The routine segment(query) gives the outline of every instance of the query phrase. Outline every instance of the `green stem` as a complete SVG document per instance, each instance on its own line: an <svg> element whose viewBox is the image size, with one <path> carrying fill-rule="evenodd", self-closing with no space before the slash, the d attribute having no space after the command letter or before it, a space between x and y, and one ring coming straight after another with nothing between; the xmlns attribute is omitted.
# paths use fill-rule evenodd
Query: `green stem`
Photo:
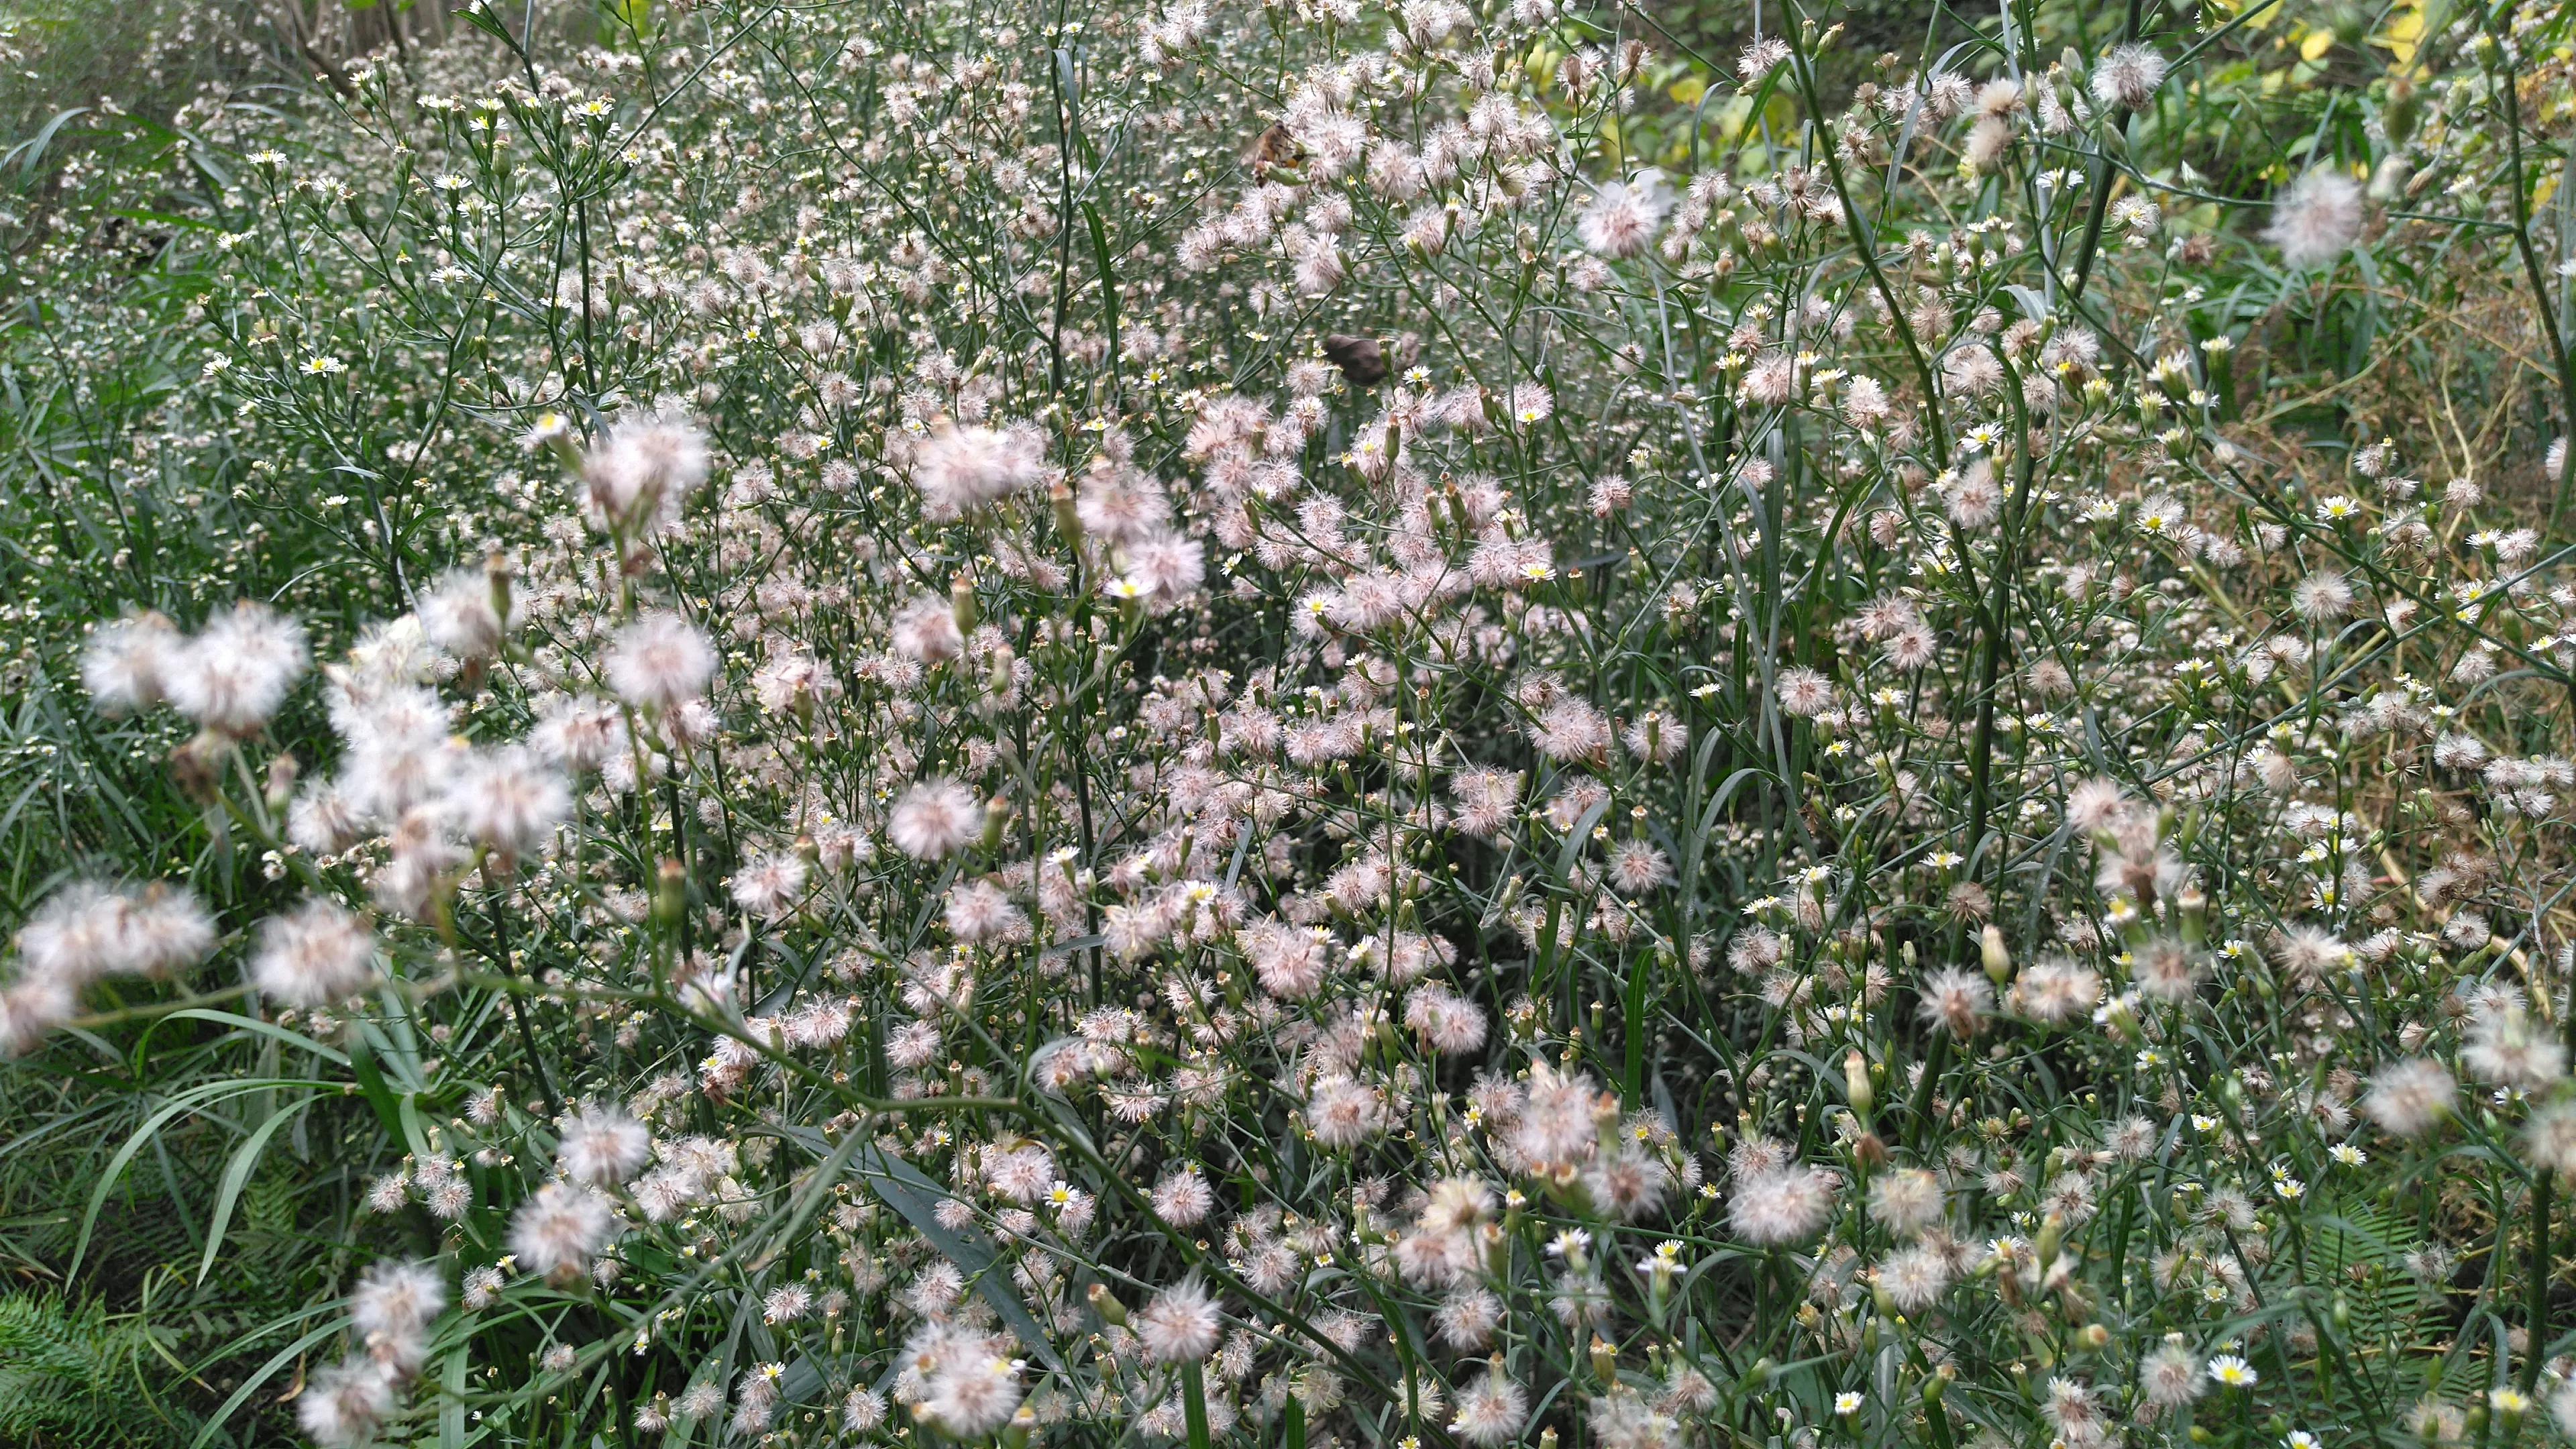
<svg viewBox="0 0 2576 1449"><path fill-rule="evenodd" d="M2519 1387L2527 1395L2534 1389L2549 1341L2549 1313L2548 1292L2551 1278L2550 1219L2556 1174L2544 1167L2530 1193L2531 1220L2526 1292L2526 1320L2527 1348L2520 1368Z"/></svg>
<svg viewBox="0 0 2576 1449"><path fill-rule="evenodd" d="M1209 1449L1211 1442L1202 1365L1192 1360L1182 1367L1182 1384L1188 1449Z"/></svg>
<svg viewBox="0 0 2576 1449"><path fill-rule="evenodd" d="M2508 187L2515 219L2514 238L2543 332L2549 344L2551 365L2560 386L2561 428L2576 436L2576 377L2536 252L2532 244L2528 193L2526 189L2516 75L2511 66L2500 63L2505 50L2500 40L2495 47L2499 62L2494 73L2501 77L2509 162ZM2576 441L2562 450L2559 482L2550 517L2550 531L2556 534L2576 493ZM2509 34L2514 7L2507 6L2498 27Z"/></svg>

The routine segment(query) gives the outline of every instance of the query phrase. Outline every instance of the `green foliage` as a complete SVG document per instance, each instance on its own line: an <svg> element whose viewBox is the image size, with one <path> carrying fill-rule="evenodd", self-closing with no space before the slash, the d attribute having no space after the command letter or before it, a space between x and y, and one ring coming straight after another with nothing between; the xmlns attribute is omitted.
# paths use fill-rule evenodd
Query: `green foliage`
<svg viewBox="0 0 2576 1449"><path fill-rule="evenodd" d="M169 1367L151 1339L155 1330L138 1315L111 1316L98 1303L72 1304L48 1293L0 1294L0 1441L33 1449L133 1449L164 1445L193 1432L197 1424L163 1402L157 1385L166 1380Z"/></svg>

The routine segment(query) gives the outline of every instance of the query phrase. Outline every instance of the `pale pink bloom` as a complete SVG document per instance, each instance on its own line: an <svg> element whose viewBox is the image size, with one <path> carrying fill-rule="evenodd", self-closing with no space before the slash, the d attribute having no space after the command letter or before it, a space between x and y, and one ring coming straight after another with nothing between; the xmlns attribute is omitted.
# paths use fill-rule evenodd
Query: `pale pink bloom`
<svg viewBox="0 0 2576 1449"><path fill-rule="evenodd" d="M643 1124L614 1104L588 1103L576 1109L562 1120L558 1157L568 1178L585 1184L606 1187L627 1181L640 1171L651 1156L651 1136Z"/></svg>
<svg viewBox="0 0 2576 1449"><path fill-rule="evenodd" d="M2429 1058L2410 1058L2389 1063L2373 1073L2361 1104L2363 1112L2384 1130L2401 1137L2421 1136L2451 1113L2458 1092L2449 1072Z"/></svg>
<svg viewBox="0 0 2576 1449"><path fill-rule="evenodd" d="M1176 1227L1190 1227L1206 1219L1215 1206L1214 1194L1203 1175L1192 1165L1185 1165L1164 1177L1154 1188L1152 1201L1156 1215Z"/></svg>
<svg viewBox="0 0 2576 1449"><path fill-rule="evenodd" d="M952 780L937 777L917 784L896 801L888 816L888 836L901 852L916 859L939 859L963 849L981 830L983 813L972 791Z"/></svg>
<svg viewBox="0 0 2576 1449"><path fill-rule="evenodd" d="M587 1186L565 1180L547 1184L515 1211L510 1224L510 1245L520 1268L565 1284L577 1279L619 1228L616 1214L609 1202Z"/></svg>
<svg viewBox="0 0 2576 1449"><path fill-rule="evenodd" d="M1729 1206L1729 1220L1737 1236L1758 1246L1782 1246L1808 1241L1820 1231L1832 1210L1840 1182L1839 1175L1827 1169L1792 1164L1738 1178Z"/></svg>
<svg viewBox="0 0 2576 1449"><path fill-rule="evenodd" d="M2142 109L2150 104L2167 71L2166 59L2150 45L2132 43L2118 47L2104 57L2093 74L2091 88L2096 101L2107 108L2116 106L2133 110Z"/></svg>
<svg viewBox="0 0 2576 1449"><path fill-rule="evenodd" d="M791 851L775 851L756 857L735 874L730 883L730 892L737 905L765 919L777 919L804 897L810 869L803 857Z"/></svg>
<svg viewBox="0 0 2576 1449"><path fill-rule="evenodd" d="M1775 687L1776 697L1781 711L1795 717L1810 718L1823 713L1832 703L1832 686L1825 676L1813 669L1793 667L1778 672Z"/></svg>
<svg viewBox="0 0 2576 1449"><path fill-rule="evenodd" d="M308 661L303 627L264 605L246 601L208 623L205 629L168 655L161 666L159 682L163 693L179 712L208 729L243 738L258 731L276 711Z"/></svg>
<svg viewBox="0 0 2576 1449"><path fill-rule="evenodd" d="M602 667L611 689L630 705L668 711L697 698L705 691L717 667L717 656L702 632L675 612L659 610L645 613L619 631Z"/></svg>
<svg viewBox="0 0 2576 1449"><path fill-rule="evenodd" d="M889 645L898 656L933 664L957 658L964 650L964 639L956 623L953 600L933 594L924 594L905 606L893 623Z"/></svg>
<svg viewBox="0 0 2576 1449"><path fill-rule="evenodd" d="M1203 1361L1215 1349L1223 1323L1217 1305L1200 1281L1194 1277L1161 1291L1132 1317L1132 1326L1148 1360L1166 1363Z"/></svg>
<svg viewBox="0 0 2576 1449"><path fill-rule="evenodd" d="M572 798L562 776L525 745L469 753L454 771L441 802L452 827L463 838L506 857L536 855L552 843L555 830L571 812Z"/></svg>
<svg viewBox="0 0 2576 1449"><path fill-rule="evenodd" d="M1609 182L1600 187L1576 223L1577 238L1587 249L1603 256L1620 259L1638 257L1653 240L1674 200L1659 171L1649 169L1630 182Z"/></svg>
<svg viewBox="0 0 2576 1449"><path fill-rule="evenodd" d="M103 714L114 716L149 707L163 699L165 675L171 661L183 645L183 638L169 619L157 613L148 613L99 626L84 651L80 668L94 705Z"/></svg>
<svg viewBox="0 0 2576 1449"><path fill-rule="evenodd" d="M333 1004L365 989L377 976L374 938L367 922L331 901L316 896L287 914L269 917L258 930L249 969L252 984L267 997L287 1006L315 1007Z"/></svg>
<svg viewBox="0 0 2576 1449"><path fill-rule="evenodd" d="M2335 260L2352 247L2362 227L2362 188L2351 178L2324 166L2304 172L2274 203L2274 214L2264 236L2281 250L2284 263L2295 270L2308 270Z"/></svg>
<svg viewBox="0 0 2576 1449"><path fill-rule="evenodd" d="M1381 1093L1347 1077L1332 1077L1317 1083L1309 1096L1304 1115L1317 1141L1330 1150L1348 1149L1388 1129L1390 1118Z"/></svg>

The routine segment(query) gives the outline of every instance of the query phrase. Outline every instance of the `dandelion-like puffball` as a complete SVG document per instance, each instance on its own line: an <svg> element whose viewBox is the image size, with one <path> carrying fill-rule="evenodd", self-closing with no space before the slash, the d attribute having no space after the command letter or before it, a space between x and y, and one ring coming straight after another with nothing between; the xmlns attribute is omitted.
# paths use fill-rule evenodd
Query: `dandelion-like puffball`
<svg viewBox="0 0 2576 1449"><path fill-rule="evenodd" d="M2167 72L2167 62L2161 54L2149 45L2133 43L2116 48L2104 57L2092 76L2091 87L2095 100L2104 106L2138 110L2151 103Z"/></svg>
<svg viewBox="0 0 2576 1449"><path fill-rule="evenodd" d="M1730 1224L1739 1238L1758 1246L1786 1246L1810 1240L1823 1228L1840 1184L1839 1175L1826 1169L1793 1164L1747 1175L1738 1182L1729 1207Z"/></svg>
<svg viewBox="0 0 2576 1449"><path fill-rule="evenodd" d="M521 615L514 602L507 620L494 608L494 589L490 576L481 569L460 569L447 574L421 601L418 611L419 625L427 641L457 660L488 659L497 652L509 628Z"/></svg>
<svg viewBox="0 0 2576 1449"><path fill-rule="evenodd" d="M2138 1379L2139 1388L2149 1403L2164 1408L2179 1407L2197 1400L2210 1387L2199 1359L2175 1334L2147 1356L2141 1364Z"/></svg>
<svg viewBox="0 0 2576 1449"><path fill-rule="evenodd" d="M20 958L27 977L54 979L74 993L95 979L115 975L165 975L201 961L214 948L215 924L190 889L157 882L140 894L79 883L56 894L29 919L17 938Z"/></svg>
<svg viewBox="0 0 2576 1449"><path fill-rule="evenodd" d="M2576 1175L2576 1102L2556 1099L2534 1113L2526 1127L2526 1141L2531 1161L2538 1167L2563 1175Z"/></svg>
<svg viewBox="0 0 2576 1449"><path fill-rule="evenodd" d="M395 1371L365 1354L353 1356L314 1373L297 1398L297 1416L304 1433L326 1449L353 1449L372 1440L379 1426L396 1410Z"/></svg>
<svg viewBox="0 0 2576 1449"><path fill-rule="evenodd" d="M113 717L159 704L165 694L163 681L172 659L184 641L172 621L157 613L148 613L102 625L91 637L81 660L82 677L97 710Z"/></svg>
<svg viewBox="0 0 2576 1449"><path fill-rule="evenodd" d="M973 509L1030 488L1046 478L1043 435L1026 425L1001 431L987 427L951 425L922 440L914 453L913 480L923 498L925 514L935 521L953 521Z"/></svg>
<svg viewBox="0 0 2576 1449"><path fill-rule="evenodd" d="M450 824L464 838L503 856L536 855L552 842L555 830L570 813L573 798L562 776L527 746L511 746L468 754L454 774L442 800Z"/></svg>
<svg viewBox="0 0 2576 1449"><path fill-rule="evenodd" d="M1511 1443L1521 1435L1528 1413L1526 1392L1495 1368L1461 1391L1456 1411L1450 1430L1471 1445L1498 1446Z"/></svg>
<svg viewBox="0 0 2576 1449"><path fill-rule="evenodd" d="M586 1185L560 1181L547 1184L515 1211L510 1228L510 1245L520 1267L562 1284L579 1278L599 1250L611 1239L617 1227L616 1213L608 1201Z"/></svg>
<svg viewBox="0 0 2576 1449"><path fill-rule="evenodd" d="M641 1170L651 1156L651 1137L645 1125L614 1104L584 1104L562 1120L558 1157L567 1176L577 1182L603 1187L625 1182Z"/></svg>
<svg viewBox="0 0 2576 1449"><path fill-rule="evenodd" d="M301 625L264 605L245 600L167 656L160 672L160 686L170 703L184 715L207 729L238 737L253 735L272 717L308 661L305 635Z"/></svg>
<svg viewBox="0 0 2576 1449"><path fill-rule="evenodd" d="M844 1428L854 1433L865 1434L873 1431L885 1422L887 1414L886 1400L882 1394L865 1387L856 1387L850 1390L843 1403L842 1420Z"/></svg>
<svg viewBox="0 0 2576 1449"><path fill-rule="evenodd" d="M282 1005L310 1008L336 1003L364 990L376 977L374 936L366 920L331 901L317 896L288 913L265 920L259 928L249 970L252 986Z"/></svg>
<svg viewBox="0 0 2576 1449"><path fill-rule="evenodd" d="M645 613L619 631L603 664L610 688L630 705L668 711L703 695L717 667L717 655L702 633L677 613L658 610Z"/></svg>
<svg viewBox="0 0 2576 1449"><path fill-rule="evenodd" d="M1944 968L1927 974L1921 986L1918 1014L1927 1025L1958 1038L1975 1034L1993 1007L1993 986L1980 974L1958 968Z"/></svg>
<svg viewBox="0 0 2576 1449"><path fill-rule="evenodd" d="M1901 1236L1915 1236L1941 1224L1945 1217L1944 1196L1938 1177L1924 1168L1899 1168L1882 1173L1871 1181L1867 1207L1871 1220Z"/></svg>
<svg viewBox="0 0 2576 1449"><path fill-rule="evenodd" d="M982 812L971 790L950 779L930 779L916 785L897 800L888 815L888 836L900 851L916 859L939 859L954 853L973 840L981 828Z"/></svg>
<svg viewBox="0 0 2576 1449"><path fill-rule="evenodd" d="M352 1325L372 1356L407 1376L415 1372L427 1355L427 1326L447 1306L447 1288L436 1267L424 1261L376 1263L363 1274L351 1298Z"/></svg>
<svg viewBox="0 0 2576 1449"><path fill-rule="evenodd" d="M1940 1250L1927 1246L1915 1246L1901 1250L1882 1263L1878 1270L1878 1282L1898 1308L1910 1314L1918 1314L1934 1305L1950 1284L1952 1274L1948 1258Z"/></svg>
<svg viewBox="0 0 2576 1449"><path fill-rule="evenodd" d="M1673 196L1658 170L1648 169L1631 182L1612 181L1601 186L1576 222L1577 239L1589 250L1604 257L1623 259L1641 255L1652 241L1673 204Z"/></svg>
<svg viewBox="0 0 2576 1449"><path fill-rule="evenodd" d="M1201 1283L1192 1277L1162 1291L1132 1316L1132 1325L1148 1359L1164 1363L1198 1362L1206 1359L1216 1346L1223 1323L1216 1303Z"/></svg>
<svg viewBox="0 0 2576 1449"><path fill-rule="evenodd" d="M2280 250L2284 264L2300 271L2333 262L2352 246L2361 231L2363 193L2358 182L2331 169L2318 168L2304 173L2276 200L2273 217L2264 236Z"/></svg>
<svg viewBox="0 0 2576 1449"><path fill-rule="evenodd" d="M594 524L608 531L666 532L677 524L686 501L707 478L712 463L704 432L668 402L654 412L631 414L617 422L583 460L585 503Z"/></svg>
<svg viewBox="0 0 2576 1449"><path fill-rule="evenodd" d="M2418 1136L2432 1128L2451 1112L2456 1096L2456 1085L2448 1070L2427 1058L2411 1058L2387 1064L2374 1073L2361 1104L2363 1112L2384 1130L2401 1137Z"/></svg>

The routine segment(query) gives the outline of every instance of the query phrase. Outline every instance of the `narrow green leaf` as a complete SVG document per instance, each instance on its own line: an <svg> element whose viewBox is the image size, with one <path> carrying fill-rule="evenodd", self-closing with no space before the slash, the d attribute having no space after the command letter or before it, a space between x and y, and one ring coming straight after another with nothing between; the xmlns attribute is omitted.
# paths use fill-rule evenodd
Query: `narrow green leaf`
<svg viewBox="0 0 2576 1449"><path fill-rule="evenodd" d="M953 1232L938 1220L937 1207L950 1194L910 1164L867 1141L854 1157L857 1170L880 1196L959 1268L978 1291L1040 1361L1056 1373L1065 1367L1039 1325L1011 1289L1006 1275L996 1276L997 1255L979 1234Z"/></svg>
<svg viewBox="0 0 2576 1449"><path fill-rule="evenodd" d="M202 1285L215 1260L238 1200L266 1147L277 1131L320 1098L308 1096L271 1114L233 1153L220 1183L196 1277L196 1282Z"/></svg>
<svg viewBox="0 0 2576 1449"><path fill-rule="evenodd" d="M509 32L490 11L483 0L470 0L469 4L451 13L473 27L490 35L515 49L516 42Z"/></svg>
<svg viewBox="0 0 2576 1449"><path fill-rule="evenodd" d="M205 1008L188 1008L170 1013L170 1020L202 1020L270 1036L286 1044L312 1053L339 1066L350 1066L350 1059L345 1053L274 1023L227 1012Z"/></svg>
<svg viewBox="0 0 2576 1449"><path fill-rule="evenodd" d="M129 1164L170 1119L187 1112L200 1109L226 1096L266 1090L283 1085L321 1086L317 1083L290 1083L260 1079L247 1081L228 1080L203 1084L182 1092L146 1119L117 1151L95 1185L76 1237L75 1249L64 1275L66 1280L76 1280L104 1201Z"/></svg>
<svg viewBox="0 0 2576 1449"><path fill-rule="evenodd" d="M222 1431L222 1425L283 1367L341 1330L342 1326L336 1314L333 1319L280 1350L244 1381L205 1422L189 1449L202 1449Z"/></svg>

